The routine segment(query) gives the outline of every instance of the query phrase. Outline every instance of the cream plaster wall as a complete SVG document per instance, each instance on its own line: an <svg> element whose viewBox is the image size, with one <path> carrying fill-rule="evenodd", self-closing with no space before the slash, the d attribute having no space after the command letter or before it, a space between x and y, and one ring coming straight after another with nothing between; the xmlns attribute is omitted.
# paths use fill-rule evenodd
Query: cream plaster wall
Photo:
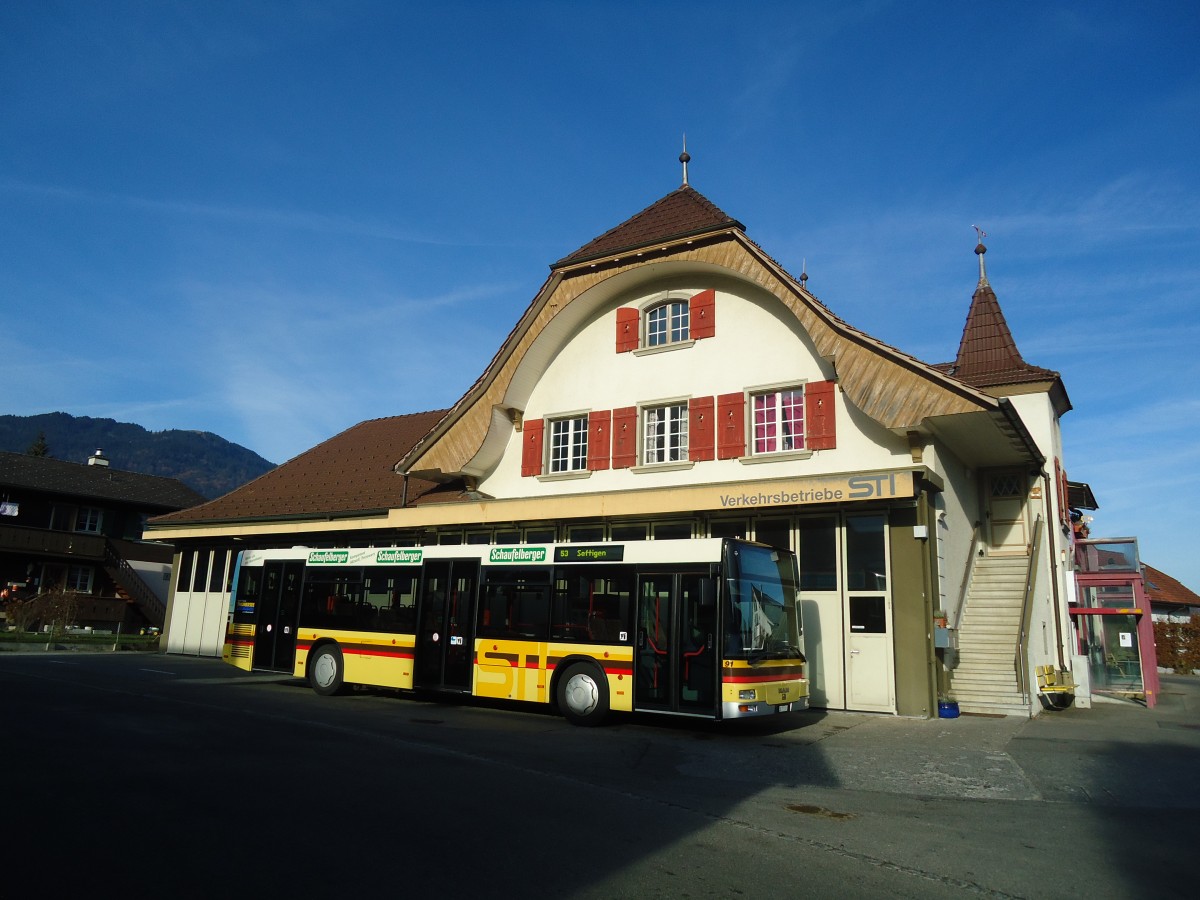
<svg viewBox="0 0 1200 900"><path fill-rule="evenodd" d="M944 481L944 490L934 498L938 513L933 530L936 535L939 567L939 597L937 606L947 612L951 623L956 622L970 551L974 536L974 523L984 521L978 471L966 465L943 445L935 441L925 449L924 462Z"/></svg>
<svg viewBox="0 0 1200 900"><path fill-rule="evenodd" d="M656 402L713 396L770 385L833 379L833 366L822 360L796 318L777 299L752 285L707 274L689 279L680 278L622 295L585 321L552 357L531 391L524 413L525 421L567 413L606 410ZM636 472L628 469L593 472L584 478L542 479L521 476L522 435L513 432L497 465L479 481L480 491L498 498L615 491L877 470L911 465L906 442L848 405L840 391L834 393L837 406L837 449L814 452L809 458L748 463L733 459L696 462L691 468ZM643 307L666 295L687 297L716 285L716 336L673 349L640 354L615 352L617 306Z"/></svg>

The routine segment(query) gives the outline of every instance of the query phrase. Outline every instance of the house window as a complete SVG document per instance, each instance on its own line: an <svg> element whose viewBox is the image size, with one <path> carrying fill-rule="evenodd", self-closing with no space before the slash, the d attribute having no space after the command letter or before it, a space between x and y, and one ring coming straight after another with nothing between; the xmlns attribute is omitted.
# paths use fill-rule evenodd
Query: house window
<svg viewBox="0 0 1200 900"><path fill-rule="evenodd" d="M102 510L91 507L80 507L77 512L75 530L79 532L99 533L101 528L102 514Z"/></svg>
<svg viewBox="0 0 1200 900"><path fill-rule="evenodd" d="M804 449L804 389L796 388L761 393L752 395L753 421L753 451L754 455L784 452Z"/></svg>
<svg viewBox="0 0 1200 900"><path fill-rule="evenodd" d="M650 309L646 317L646 347L656 347L689 340L689 303L684 300L671 300Z"/></svg>
<svg viewBox="0 0 1200 900"><path fill-rule="evenodd" d="M66 590L82 593L91 593L92 589L94 570L89 566L69 566L65 583Z"/></svg>
<svg viewBox="0 0 1200 900"><path fill-rule="evenodd" d="M587 464L588 416L579 416L551 421L551 439L549 473L586 471Z"/></svg>
<svg viewBox="0 0 1200 900"><path fill-rule="evenodd" d="M688 460L688 409L686 403L652 407L643 409L643 464L652 464L684 461Z"/></svg>

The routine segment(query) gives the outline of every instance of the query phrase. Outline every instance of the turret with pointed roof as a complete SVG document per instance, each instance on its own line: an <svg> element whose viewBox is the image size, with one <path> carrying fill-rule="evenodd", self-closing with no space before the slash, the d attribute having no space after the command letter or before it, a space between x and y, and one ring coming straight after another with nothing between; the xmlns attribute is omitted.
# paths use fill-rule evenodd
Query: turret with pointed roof
<svg viewBox="0 0 1200 900"><path fill-rule="evenodd" d="M971 302L955 361L936 366L959 380L996 397L1045 390L1053 395L1059 416L1072 408L1058 372L1025 362L1018 349L996 295L987 278L984 260L986 249L981 240L975 249L979 259L979 280Z"/></svg>

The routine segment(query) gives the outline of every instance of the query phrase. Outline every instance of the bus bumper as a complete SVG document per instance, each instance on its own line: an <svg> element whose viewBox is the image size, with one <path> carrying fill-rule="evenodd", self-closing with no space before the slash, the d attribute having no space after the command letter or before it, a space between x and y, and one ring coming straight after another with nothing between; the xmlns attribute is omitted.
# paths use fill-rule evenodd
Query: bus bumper
<svg viewBox="0 0 1200 900"><path fill-rule="evenodd" d="M802 697L797 700L781 704L769 703L761 700L736 702L726 701L722 703L722 719L741 719L759 717L804 710L808 708L808 697Z"/></svg>

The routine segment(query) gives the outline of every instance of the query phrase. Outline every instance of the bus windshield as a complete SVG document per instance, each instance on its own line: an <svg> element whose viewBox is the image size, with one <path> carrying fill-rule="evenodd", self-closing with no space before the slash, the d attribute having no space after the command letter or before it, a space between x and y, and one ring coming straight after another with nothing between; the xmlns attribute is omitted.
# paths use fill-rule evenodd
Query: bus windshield
<svg viewBox="0 0 1200 900"><path fill-rule="evenodd" d="M756 660L771 658L802 658L801 628L795 559L791 554L764 546L731 542L727 547L726 572L726 607L724 619L725 657Z"/></svg>

